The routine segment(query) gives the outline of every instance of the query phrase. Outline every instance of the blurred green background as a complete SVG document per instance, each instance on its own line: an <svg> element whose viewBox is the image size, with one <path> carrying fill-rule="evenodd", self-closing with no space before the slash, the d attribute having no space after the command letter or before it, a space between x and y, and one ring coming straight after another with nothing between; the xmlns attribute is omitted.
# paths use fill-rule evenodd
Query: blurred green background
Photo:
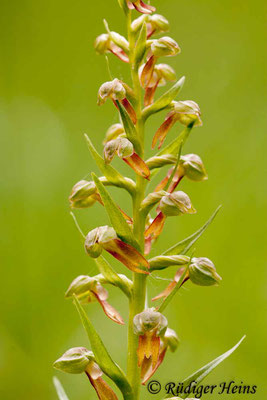
<svg viewBox="0 0 267 400"><path fill-rule="evenodd" d="M85 254L82 243L70 216L67 199L72 185L97 169L91 159L82 135L86 131L100 151L103 136L109 125L118 121L111 102L100 108L95 105L99 85L109 79L104 58L94 55L93 39L103 31L102 18L107 18L111 28L125 34L124 17L115 0L90 1L50 0L44 1L22 0L0 0L0 46L1 206L0 396L1 400L56 400L56 395L51 381L55 373L62 382L71 400L96 398L84 376L68 376L52 370L52 362L71 346L89 345L73 305L64 299L64 291L78 274L96 274L94 262ZM202 183L182 182L181 188L187 192L198 211L197 215L169 219L164 232L152 254L156 254L199 228L220 203L223 207L215 221L196 246L196 255L210 257L224 281L218 288L202 288L188 284L166 311L170 326L179 332L181 343L178 353L167 355L165 364L155 376L162 384L171 381L179 381L232 346L246 333L248 337L238 350L205 381L212 384L233 380L259 386L256 395L245 398L262 398L267 395L266 374L266 251L266 26L266 2L262 0L216 0L193 0L189 3L175 0L154 1L158 12L169 19L172 28L170 34L182 47L182 55L161 61L170 63L177 71L178 77L186 75L187 80L179 99L193 99L201 105L204 127L195 129L184 151L199 153L209 173L209 181ZM108 321L96 303L86 308L112 354L121 365L125 368L126 329ZM104 210L97 204L94 209L75 212L84 232L107 222ZM127 319L127 304L117 291L110 289L110 301ZM129 78L126 66L110 56L111 71L114 76ZM157 127L164 117L162 113L149 122L147 132L147 149ZM148 290L152 296L165 287L165 282L151 279ZM111 193L130 212L128 197L115 189ZM142 399L159 399L164 396L151 396L144 387ZM129 169L116 159L115 165L131 176ZM177 125L169 135L168 141L182 129ZM240 395L227 395L227 400L245 397ZM126 269L117 264L119 271L129 274ZM170 277L175 273L173 268L166 275Z"/></svg>

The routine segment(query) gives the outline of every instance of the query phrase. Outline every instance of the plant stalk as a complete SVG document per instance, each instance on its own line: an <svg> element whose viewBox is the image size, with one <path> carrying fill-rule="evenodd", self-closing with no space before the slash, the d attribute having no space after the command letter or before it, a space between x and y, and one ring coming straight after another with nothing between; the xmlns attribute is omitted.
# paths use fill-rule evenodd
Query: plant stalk
<svg viewBox="0 0 267 400"><path fill-rule="evenodd" d="M137 354L138 342L138 336L134 334L133 320L134 316L144 310L146 295L146 275L135 273L133 273L133 294L130 301L129 310L128 341L128 351L127 372L128 378L133 390L135 400L140 399L140 369L138 366L138 358ZM137 99L136 109L137 119L136 129L141 145L140 157L144 158L144 122L142 118L142 90L138 75L138 70L135 69L132 57L134 52L135 41L131 31L131 13L129 11L127 21L128 37L130 48L130 64L133 87L134 92ZM139 242L142 253L144 255L144 241L145 219L140 212L140 206L145 196L146 180L142 177L136 174L136 193L133 200L133 229L136 240Z"/></svg>

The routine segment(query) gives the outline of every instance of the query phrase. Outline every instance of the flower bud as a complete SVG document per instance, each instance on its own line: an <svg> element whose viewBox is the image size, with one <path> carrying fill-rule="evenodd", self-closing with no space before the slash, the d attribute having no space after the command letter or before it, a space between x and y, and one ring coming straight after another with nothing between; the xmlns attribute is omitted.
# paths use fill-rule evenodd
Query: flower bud
<svg viewBox="0 0 267 400"><path fill-rule="evenodd" d="M189 276L191 281L195 284L202 286L208 286L217 285L222 279L217 273L214 265L210 259L203 257L199 257L201 258L193 258L191 263L189 266Z"/></svg>
<svg viewBox="0 0 267 400"><path fill-rule="evenodd" d="M78 296L89 291L94 288L97 282L94 278L85 275L81 275L76 278L73 281L70 285L65 294L65 297L68 298L72 297L74 295Z"/></svg>
<svg viewBox="0 0 267 400"><path fill-rule="evenodd" d="M155 205L162 199L162 197L166 195L168 193L162 190L161 191L149 193L146 197L142 202L140 207L140 211L144 212L147 214L153 207Z"/></svg>
<svg viewBox="0 0 267 400"><path fill-rule="evenodd" d="M55 362L53 366L57 369L64 372L74 374L79 374L85 372L90 363L94 356L92 352L83 347L77 347L70 349L66 352L57 360Z"/></svg>
<svg viewBox="0 0 267 400"><path fill-rule="evenodd" d="M115 44L122 49L123 49L124 52L128 53L129 51L129 44L128 42L123 36L116 32L112 31L110 33L110 37Z"/></svg>
<svg viewBox="0 0 267 400"><path fill-rule="evenodd" d="M110 126L106 133L104 141L104 144L111 140L115 139L119 136L125 133L124 130L124 128L122 124L117 123Z"/></svg>
<svg viewBox="0 0 267 400"><path fill-rule="evenodd" d="M169 30L169 21L163 16L158 14L154 14L150 16L148 20L149 24L151 24L151 29L153 33L165 32Z"/></svg>
<svg viewBox="0 0 267 400"><path fill-rule="evenodd" d="M167 329L164 336L163 341L165 345L166 346L170 348L171 352L175 352L179 344L179 339L176 333L173 329L167 328Z"/></svg>
<svg viewBox="0 0 267 400"><path fill-rule="evenodd" d="M135 153L133 144L126 138L122 137L117 137L119 138L107 142L104 148L104 158L106 163L110 163L116 154L134 170L138 174L146 179L149 179L150 173L149 169L143 160L139 157L137 153Z"/></svg>
<svg viewBox="0 0 267 400"><path fill-rule="evenodd" d="M131 156L134 152L134 148L133 145L128 139L124 138L118 138L118 144L117 153L120 158L127 158Z"/></svg>
<svg viewBox="0 0 267 400"><path fill-rule="evenodd" d="M79 209L91 207L98 200L101 204L101 199L98 193L97 192L94 182L90 181L90 182L84 180L80 180L73 188L71 194L69 197L70 207L73 208Z"/></svg>
<svg viewBox="0 0 267 400"><path fill-rule="evenodd" d="M180 161L185 175L190 179L194 181L200 181L207 180L208 178L204 165L201 159L198 155L194 154L190 154L182 156L181 157Z"/></svg>
<svg viewBox="0 0 267 400"><path fill-rule="evenodd" d="M119 138L107 142L104 148L104 157L106 162L111 162L117 152L117 154L121 159L129 157L134 153L134 149L133 145L128 139L119 137Z"/></svg>
<svg viewBox="0 0 267 400"><path fill-rule="evenodd" d="M174 102L173 103L173 108L174 112L176 115L176 119L184 125L187 126L191 123L194 122L194 126L200 126L202 125L202 121L200 117L201 115L200 109L197 103L193 101L189 100L184 101Z"/></svg>
<svg viewBox="0 0 267 400"><path fill-rule="evenodd" d="M167 82L176 80L176 75L175 71L172 67L167 64L156 64L154 70L157 75L159 81L158 86L164 86L166 83Z"/></svg>
<svg viewBox="0 0 267 400"><path fill-rule="evenodd" d="M116 232L113 228L106 226L101 226L90 231L86 237L85 244L85 248L88 254L93 258L97 258L101 255L102 251L102 244L110 240L117 238Z"/></svg>
<svg viewBox="0 0 267 400"><path fill-rule="evenodd" d="M129 61L128 57L126 53L128 53L129 47L128 41L122 36L115 32L110 32L107 34L102 34L97 37L94 44L95 49L97 53L97 54L101 55L105 54L109 52L113 53L115 55L121 60L128 63Z"/></svg>
<svg viewBox="0 0 267 400"><path fill-rule="evenodd" d="M102 55L109 51L110 45L110 38L109 34L100 34L96 39L94 45L95 51L96 49L97 54Z"/></svg>
<svg viewBox="0 0 267 400"><path fill-rule="evenodd" d="M149 17L145 15L141 15L141 16L133 20L132 24L131 25L131 29L133 33L135 33L139 31L141 29L144 22L145 20L146 22L148 17L149 19Z"/></svg>
<svg viewBox="0 0 267 400"><path fill-rule="evenodd" d="M173 56L180 53L181 51L180 47L179 46L176 41L175 41L171 38L166 36L159 39L153 41L151 45L151 50L154 56L156 57L169 56Z"/></svg>
<svg viewBox="0 0 267 400"><path fill-rule="evenodd" d="M69 197L70 202L81 200L85 199L90 196L94 193L96 192L96 188L95 183L91 181L82 180L77 183L76 183L72 189L71 193Z"/></svg>
<svg viewBox="0 0 267 400"><path fill-rule="evenodd" d="M196 212L196 211L192 205L191 201L188 195L185 193L181 191L176 191L178 192L171 193L163 197L160 202L160 208L162 212L165 216L178 216L184 214L191 214Z"/></svg>
<svg viewBox="0 0 267 400"><path fill-rule="evenodd" d="M106 163L110 163L113 159L117 151L118 145L117 139L115 139L107 142L104 147L104 158Z"/></svg>
<svg viewBox="0 0 267 400"><path fill-rule="evenodd" d="M168 323L168 322L165 316L158 312L153 308L150 308L140 313L135 316L133 321L134 325L134 331L136 335L143 335L147 333L148 332L155 331L156 335L159 336L163 336L166 331Z"/></svg>
<svg viewBox="0 0 267 400"><path fill-rule="evenodd" d="M157 14L153 14L155 15L149 15L147 16L143 15L134 20L131 25L131 29L133 33L137 33L142 27L143 23L146 22L147 24L147 38L149 38L154 34L160 33L161 32L165 32L169 30L169 23L167 19L161 15Z"/></svg>
<svg viewBox="0 0 267 400"><path fill-rule="evenodd" d="M105 103L108 98L110 98L114 101L119 100L123 100L126 96L126 91L123 85L122 84L118 79L114 79L113 81L109 81L102 84L99 90L98 95L98 105L101 105Z"/></svg>

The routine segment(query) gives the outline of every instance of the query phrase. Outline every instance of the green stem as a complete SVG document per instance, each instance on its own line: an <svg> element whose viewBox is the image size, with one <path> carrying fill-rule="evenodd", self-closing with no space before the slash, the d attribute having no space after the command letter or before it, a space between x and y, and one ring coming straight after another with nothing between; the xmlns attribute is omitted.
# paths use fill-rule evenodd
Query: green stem
<svg viewBox="0 0 267 400"><path fill-rule="evenodd" d="M133 294L130 301L129 310L128 343L128 353L127 370L128 378L133 390L135 400L138 400L140 395L140 369L138 366L137 350L138 346L138 336L134 334L133 323L134 316L144 310L146 297L146 276L142 274L133 273ZM137 119L136 129L141 145L140 157L144 158L144 122L141 115L142 111L142 91L138 75L138 70L134 68L132 56L135 44L135 39L131 31L131 13L129 13L127 21L128 33L128 38L130 46L130 66L134 92L137 99L136 109ZM134 234L141 247L143 254L144 252L144 241L145 219L140 213L140 206L145 196L146 180L137 174L136 181L136 192L133 201L133 228Z"/></svg>

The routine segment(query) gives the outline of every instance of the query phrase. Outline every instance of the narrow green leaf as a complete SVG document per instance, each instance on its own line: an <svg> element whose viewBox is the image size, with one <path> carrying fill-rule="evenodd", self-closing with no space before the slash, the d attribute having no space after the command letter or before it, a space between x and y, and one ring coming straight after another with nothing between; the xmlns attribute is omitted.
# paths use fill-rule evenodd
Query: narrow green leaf
<svg viewBox="0 0 267 400"><path fill-rule="evenodd" d="M121 104L120 102L116 100L116 102L121 118L127 138L131 141L134 146L136 152L140 154L141 148L140 141L139 141L136 129L129 115L125 109Z"/></svg>
<svg viewBox="0 0 267 400"><path fill-rule="evenodd" d="M145 121L149 116L150 116L164 109L170 105L170 104L176 97L183 86L185 79L185 77L183 77L178 81L164 94L151 105L150 105L143 110L142 116Z"/></svg>
<svg viewBox="0 0 267 400"><path fill-rule="evenodd" d="M85 138L87 142L88 147L92 156L96 163L99 169L104 175L108 180L110 183L116 186L125 188L131 195L133 195L135 191L135 186L133 182L129 179L124 178L117 170L110 165L105 163L104 159L102 158L96 150L88 136L85 133Z"/></svg>
<svg viewBox="0 0 267 400"><path fill-rule="evenodd" d="M243 336L243 338L232 348L223 354L206 365L191 375L183 381L184 387L188 386L191 382L196 382L196 386L203 381L204 378L223 361L231 355L239 346L245 338L247 336ZM187 398L192 391L190 393L182 394L181 397L183 399ZM168 396L165 398L169 398L172 396Z"/></svg>
<svg viewBox="0 0 267 400"><path fill-rule="evenodd" d="M93 352L97 363L100 367L103 372L116 384L122 393L125 400L133 400L133 396L132 389L124 373L118 365L113 361L96 330L86 314L83 308L80 304L76 297L74 297L74 303L77 309L81 319L83 325L88 336L91 346Z"/></svg>
<svg viewBox="0 0 267 400"><path fill-rule="evenodd" d="M135 48L134 55L134 68L137 69L142 61L146 51L147 31L147 26L146 21L145 21L142 26Z"/></svg>
<svg viewBox="0 0 267 400"><path fill-rule="evenodd" d="M218 213L221 207L222 206L219 206L204 225L198 230L193 234L185 239L179 242L164 252L163 255L167 256L170 255L174 255L178 254L183 255L181 254L186 254L189 250L194 244L202 235L208 227L212 222Z"/></svg>
<svg viewBox="0 0 267 400"><path fill-rule="evenodd" d="M165 298L161 304L158 309L158 311L162 313L173 298L178 291L182 285L184 279L188 271L189 266L189 262L187 267L181 276L175 287L171 292L168 297Z"/></svg>
<svg viewBox="0 0 267 400"><path fill-rule="evenodd" d="M167 183L166 187L164 188L165 192L166 190L167 192L170 185L171 184L175 174L179 165L181 154L183 143L182 141L179 146L179 147L176 163L170 176Z"/></svg>
<svg viewBox="0 0 267 400"><path fill-rule="evenodd" d="M66 394L62 385L58 378L54 376L53 379L53 383L57 393L59 400L69 400L67 395Z"/></svg>
<svg viewBox="0 0 267 400"><path fill-rule="evenodd" d="M95 261L97 265L100 272L108 282L121 289L126 295L126 296L130 298L132 294L131 290L132 284L132 283L125 275L123 278L115 272L111 266L103 256L101 256L97 258L96 257Z"/></svg>
<svg viewBox="0 0 267 400"><path fill-rule="evenodd" d="M176 156L178 152L180 147L182 148L186 141L193 127L194 123L193 123L188 126L172 141L154 156L156 157L160 157L165 155L172 156ZM160 169L160 168L155 169L151 172L150 179L151 180L156 176Z"/></svg>
<svg viewBox="0 0 267 400"><path fill-rule="evenodd" d="M130 227L126 221L122 213L109 194L104 186L98 178L93 172L92 176L102 200L106 211L108 214L110 221L118 236L125 242L131 245L140 250L140 247L134 236L134 235Z"/></svg>
<svg viewBox="0 0 267 400"><path fill-rule="evenodd" d="M184 144L188 137L193 127L194 123L192 123L189 125L171 142L155 155L158 156L159 156L167 154L175 155L176 156L178 151L181 144L181 143Z"/></svg>

